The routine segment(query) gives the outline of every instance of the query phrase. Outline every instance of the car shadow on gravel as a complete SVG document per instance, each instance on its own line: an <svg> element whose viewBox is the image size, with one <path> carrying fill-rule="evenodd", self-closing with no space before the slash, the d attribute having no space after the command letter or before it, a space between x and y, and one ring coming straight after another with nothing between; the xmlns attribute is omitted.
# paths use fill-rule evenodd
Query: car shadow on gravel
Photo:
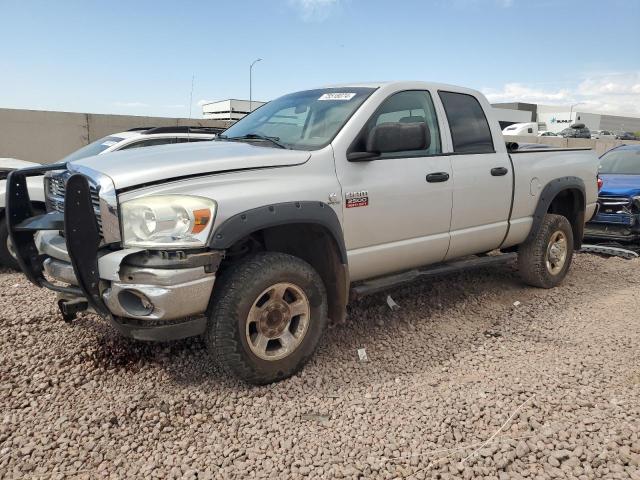
<svg viewBox="0 0 640 480"><path fill-rule="evenodd" d="M89 363L92 367L100 370L121 371L136 375L143 370L154 369L160 369L167 375L173 383L184 385L192 385L207 382L221 382L225 377L219 369L215 366L201 338L196 337L170 342L147 342L130 339L122 336L114 329L93 315L86 315L80 319L77 326L88 330L92 333L91 338L83 347L80 361Z"/></svg>
<svg viewBox="0 0 640 480"><path fill-rule="evenodd" d="M471 342L484 340L487 328L496 324L496 318L507 308L508 303L498 297L510 291L516 294L526 288L518 279L512 267L489 268L417 281L354 302L350 305L347 322L343 325L334 325L328 332L307 370L325 372L340 367L334 360L352 361L357 359L356 349L364 345L379 346L390 351L383 354L385 362L370 363L368 367L391 374L409 373L406 362L411 352L402 352L402 345L413 340L417 327L429 344L424 346L428 351L421 368L437 365L469 346ZM162 343L142 342L125 338L93 315L86 315L79 320L79 326L91 330L93 339L85 346L82 361L88 362L95 368L105 370L120 370L135 374L143 369L158 368L176 384L196 386L212 382L233 385L238 384L221 371L209 354L201 338ZM401 306L393 312L385 302L388 294ZM498 306L482 305L489 299Z"/></svg>
<svg viewBox="0 0 640 480"><path fill-rule="evenodd" d="M521 298L529 288L522 283L513 266L503 266L495 268L487 268L419 280L350 303L346 324L333 327L328 336L332 356L338 350L347 350L352 353L357 345L375 345L382 341L389 344L389 328L395 337L414 336L417 329L429 336L433 344L441 343L451 356L464 347L461 342L452 342L449 336L452 330L462 339L480 339L486 337L487 328L498 324L505 313L512 305L513 297ZM389 295L399 308L392 308L386 303ZM400 346L403 339L398 337ZM439 338L443 333L447 338Z"/></svg>

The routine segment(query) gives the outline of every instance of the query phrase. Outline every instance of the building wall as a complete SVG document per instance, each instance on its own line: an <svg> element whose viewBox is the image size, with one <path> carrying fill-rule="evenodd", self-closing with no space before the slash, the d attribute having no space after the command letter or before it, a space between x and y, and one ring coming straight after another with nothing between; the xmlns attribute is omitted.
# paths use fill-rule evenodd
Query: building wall
<svg viewBox="0 0 640 480"><path fill-rule="evenodd" d="M532 121L532 116L531 112L527 111L518 110L512 109L508 109L500 107L498 108L494 107L492 110L495 121L496 120L500 123L501 129L502 129L509 125L516 123L526 123Z"/></svg>
<svg viewBox="0 0 640 480"><path fill-rule="evenodd" d="M226 122L198 119L134 116L45 111L9 109L0 109L0 156L41 163L54 163L70 153L104 136L137 127L176 126L184 126L188 125L226 127Z"/></svg>
<svg viewBox="0 0 640 480"><path fill-rule="evenodd" d="M527 111L531 113L530 119L525 122L535 122L539 121L537 118L537 105L535 104L519 102L511 102L509 103L498 103L492 104L493 108L503 109L523 111Z"/></svg>
<svg viewBox="0 0 640 480"><path fill-rule="evenodd" d="M607 115L601 115L600 129L603 130L624 131L635 132L640 132L640 118L627 117L623 117Z"/></svg>
<svg viewBox="0 0 640 480"><path fill-rule="evenodd" d="M253 111L266 103L255 100L251 102L248 100L229 99L216 102L212 102L202 105L202 111L204 119L209 119L232 120L236 121L244 117L251 111Z"/></svg>

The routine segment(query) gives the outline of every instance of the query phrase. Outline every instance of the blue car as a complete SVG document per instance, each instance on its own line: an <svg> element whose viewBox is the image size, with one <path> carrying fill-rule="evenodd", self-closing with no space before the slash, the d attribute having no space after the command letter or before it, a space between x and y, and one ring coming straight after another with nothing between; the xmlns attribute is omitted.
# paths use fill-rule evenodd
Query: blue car
<svg viewBox="0 0 640 480"><path fill-rule="evenodd" d="M597 213L586 226L585 233L585 238L601 241L619 242L627 244L631 243L640 244L640 145L623 145L610 150L602 155L599 170L599 176L602 181L602 187L599 193Z"/></svg>

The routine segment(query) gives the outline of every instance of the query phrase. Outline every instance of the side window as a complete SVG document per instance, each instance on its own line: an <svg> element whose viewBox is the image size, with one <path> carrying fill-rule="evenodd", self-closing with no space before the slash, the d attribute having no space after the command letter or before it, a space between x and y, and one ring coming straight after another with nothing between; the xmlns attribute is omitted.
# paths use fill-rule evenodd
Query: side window
<svg viewBox="0 0 640 480"><path fill-rule="evenodd" d="M366 139L369 133L375 126L386 123L423 123L426 127L427 135L430 140L428 148L424 150L409 150L382 154L380 158L394 158L411 156L430 155L441 153L441 144L439 127L437 117L431 96L428 91L405 91L394 94L384 101L370 119L357 141L358 145L354 145L355 151L366 151Z"/></svg>
<svg viewBox="0 0 640 480"><path fill-rule="evenodd" d="M440 91L439 95L444 107L449 124L453 143L454 152L470 154L485 153L491 153L495 152L489 125L483 110L477 99L471 95L459 93Z"/></svg>
<svg viewBox="0 0 640 480"><path fill-rule="evenodd" d="M148 139L131 143L118 150L125 150L129 149L146 147L176 143L177 139L176 137L166 137L162 138Z"/></svg>

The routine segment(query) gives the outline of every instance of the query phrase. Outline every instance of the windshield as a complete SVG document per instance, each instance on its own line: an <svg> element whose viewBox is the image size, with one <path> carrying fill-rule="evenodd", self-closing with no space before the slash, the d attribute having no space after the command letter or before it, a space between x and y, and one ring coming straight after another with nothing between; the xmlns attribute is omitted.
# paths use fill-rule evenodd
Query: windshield
<svg viewBox="0 0 640 480"><path fill-rule="evenodd" d="M636 149L629 149L613 150L601 157L601 161L599 169L599 173L604 174L615 174L636 175L640 175L640 148Z"/></svg>
<svg viewBox="0 0 640 480"><path fill-rule="evenodd" d="M107 136L93 142L85 146L65 157L62 161L67 162L99 154L108 148L123 140L123 137Z"/></svg>
<svg viewBox="0 0 640 480"><path fill-rule="evenodd" d="M308 150L320 149L330 143L349 118L374 90L373 88L351 87L310 90L289 94L267 103L226 130L220 139L236 139L244 137L254 137L246 139L253 141L259 136L271 138L286 148Z"/></svg>

